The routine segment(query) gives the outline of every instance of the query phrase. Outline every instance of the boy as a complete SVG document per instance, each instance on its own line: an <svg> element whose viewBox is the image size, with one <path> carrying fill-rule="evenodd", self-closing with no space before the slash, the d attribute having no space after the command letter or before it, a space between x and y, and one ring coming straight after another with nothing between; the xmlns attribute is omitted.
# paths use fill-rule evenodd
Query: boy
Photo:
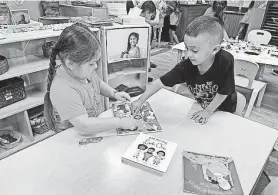
<svg viewBox="0 0 278 195"><path fill-rule="evenodd" d="M221 49L220 45L223 38L223 25L217 18L209 16L202 16L197 18L187 26L184 38L184 43L187 49L186 55L189 57L175 66L172 70L161 77L148 87L144 94L136 101L132 103L133 108L133 112L137 112L142 104L146 100L160 89L166 86L172 87L176 84L183 83L187 83L188 88L195 98L201 105L203 109L193 114L192 119L201 124L205 124L214 111L218 110L230 112L235 112L237 98L235 89L234 72L234 60L231 54Z"/></svg>
<svg viewBox="0 0 278 195"><path fill-rule="evenodd" d="M145 18L147 23L149 23L150 20L154 20L154 19L156 15L156 8L155 4L151 1L145 1L142 5L140 9L138 6L134 6L136 7L130 9L128 13L129 16L140 16Z"/></svg>
<svg viewBox="0 0 278 195"><path fill-rule="evenodd" d="M181 16L181 13L179 9L178 3L176 2L175 8L176 7L174 11L170 16L170 20L169 31L170 40L169 45L174 44L174 40L177 45L179 42L178 38L176 34L176 30L179 24Z"/></svg>

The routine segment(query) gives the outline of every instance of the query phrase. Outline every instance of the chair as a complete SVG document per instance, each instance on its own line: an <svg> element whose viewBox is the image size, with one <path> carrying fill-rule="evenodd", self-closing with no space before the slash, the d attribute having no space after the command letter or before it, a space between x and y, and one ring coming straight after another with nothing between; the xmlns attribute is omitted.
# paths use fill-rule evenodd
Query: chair
<svg viewBox="0 0 278 195"><path fill-rule="evenodd" d="M238 78L238 81L240 86L249 88L250 90L252 87L252 85L255 78L259 69L259 65L256 63L250 61L239 59L235 59L234 62L234 70L236 78ZM239 80L239 77L243 77L247 78L248 80L248 82L247 87L246 84L246 79L245 80L243 79Z"/></svg>
<svg viewBox="0 0 278 195"><path fill-rule="evenodd" d="M245 117L249 117L256 100L257 99L256 107L260 107L264 94L266 87L266 83L264 82L255 80L256 75L259 69L259 65L256 63L250 61L239 59L235 59L234 64L235 84L240 87L250 89L252 92L245 115Z"/></svg>
<svg viewBox="0 0 278 195"><path fill-rule="evenodd" d="M242 116L243 111L246 105L246 100L245 96L238 92L237 93L237 104L235 114L241 116Z"/></svg>
<svg viewBox="0 0 278 195"><path fill-rule="evenodd" d="M249 32L247 37L247 41L250 42L258 44L263 44L267 45L271 39L271 33L267 32L269 31L261 30L253 30Z"/></svg>

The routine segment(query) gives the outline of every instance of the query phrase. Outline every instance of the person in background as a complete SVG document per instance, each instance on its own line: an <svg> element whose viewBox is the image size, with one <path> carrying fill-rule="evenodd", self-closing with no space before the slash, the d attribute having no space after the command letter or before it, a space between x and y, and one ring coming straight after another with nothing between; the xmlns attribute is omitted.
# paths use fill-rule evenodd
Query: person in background
<svg viewBox="0 0 278 195"><path fill-rule="evenodd" d="M249 5L248 11L247 12L242 18L240 22L240 28L237 36L236 39L243 40L244 40L247 32L251 16L251 13L253 10L254 5L255 1L251 1Z"/></svg>
<svg viewBox="0 0 278 195"><path fill-rule="evenodd" d="M223 1L213 1L213 3L212 7L209 7L204 14L205 15L213 16L219 19L223 24L224 27L224 16L223 18L224 13L223 13L225 9L227 6L227 1L225 0ZM225 27L223 30L224 34L224 38L225 40L229 40L229 37L225 29Z"/></svg>
<svg viewBox="0 0 278 195"><path fill-rule="evenodd" d="M175 8L174 12L170 15L170 19L169 32L170 40L169 45L178 44L179 42L178 38L176 34L176 31L177 27L179 24L181 16L181 13L179 9L178 2L176 2ZM175 44L174 42L175 40Z"/></svg>
<svg viewBox="0 0 278 195"><path fill-rule="evenodd" d="M124 92L118 92L111 87L99 78L96 72L97 62L101 55L101 48L100 44L88 27L80 23L76 23L64 29L52 49L50 57L50 65L48 70L47 91L44 101L44 115L49 128L57 132L61 131L74 126L78 133L82 135L89 135L118 128L127 129L135 129L137 125L136 119L126 118L116 118L118 117L102 118L97 117L104 111L101 102L101 95L123 101L130 100L130 96ZM56 64L57 56L61 61L61 65Z"/></svg>
<svg viewBox="0 0 278 195"><path fill-rule="evenodd" d="M194 96L203 109L193 114L191 119L192 119L197 123L205 124L213 113L219 110L233 113L236 109L237 99L237 94L235 90L234 69L234 60L233 55L221 48L221 43L223 39L223 23L217 18L209 16L200 16L191 22L185 29L184 42L186 49L187 49L186 54L188 58L178 64L170 71L158 79L154 81L140 97L140 98L132 103L132 109L135 114L137 113L145 101L159 90L165 86L172 87L177 84L186 83L189 90Z"/></svg>

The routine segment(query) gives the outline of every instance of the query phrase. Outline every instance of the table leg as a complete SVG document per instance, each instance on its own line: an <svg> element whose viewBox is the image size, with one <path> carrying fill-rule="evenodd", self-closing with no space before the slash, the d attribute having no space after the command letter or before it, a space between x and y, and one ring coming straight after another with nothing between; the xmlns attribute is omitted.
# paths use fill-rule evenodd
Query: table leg
<svg viewBox="0 0 278 195"><path fill-rule="evenodd" d="M252 93L248 106L244 117L246 117L246 118L250 116L252 109L254 105L256 99L258 95L258 92L253 90Z"/></svg>
<svg viewBox="0 0 278 195"><path fill-rule="evenodd" d="M260 64L260 68L259 69L258 74L257 74L255 79L258 80L260 77L263 78L264 71L266 66L265 64Z"/></svg>
<svg viewBox="0 0 278 195"><path fill-rule="evenodd" d="M266 89L266 83L263 88L259 91L258 98L255 106L258 107L262 106L261 105L262 100Z"/></svg>

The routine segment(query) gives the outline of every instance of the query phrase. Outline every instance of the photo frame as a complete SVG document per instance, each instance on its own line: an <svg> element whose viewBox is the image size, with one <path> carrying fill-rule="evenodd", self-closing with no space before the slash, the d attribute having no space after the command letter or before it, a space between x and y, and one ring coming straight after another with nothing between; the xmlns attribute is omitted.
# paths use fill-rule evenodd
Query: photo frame
<svg viewBox="0 0 278 195"><path fill-rule="evenodd" d="M20 9L16 10L11 10L11 13L14 26L15 25L25 24L29 24L30 22L30 17L28 9Z"/></svg>
<svg viewBox="0 0 278 195"><path fill-rule="evenodd" d="M149 28L133 27L127 27L125 28L107 29L106 32L106 45L107 59L108 63L110 63L132 59L146 59L148 54L149 36Z"/></svg>

